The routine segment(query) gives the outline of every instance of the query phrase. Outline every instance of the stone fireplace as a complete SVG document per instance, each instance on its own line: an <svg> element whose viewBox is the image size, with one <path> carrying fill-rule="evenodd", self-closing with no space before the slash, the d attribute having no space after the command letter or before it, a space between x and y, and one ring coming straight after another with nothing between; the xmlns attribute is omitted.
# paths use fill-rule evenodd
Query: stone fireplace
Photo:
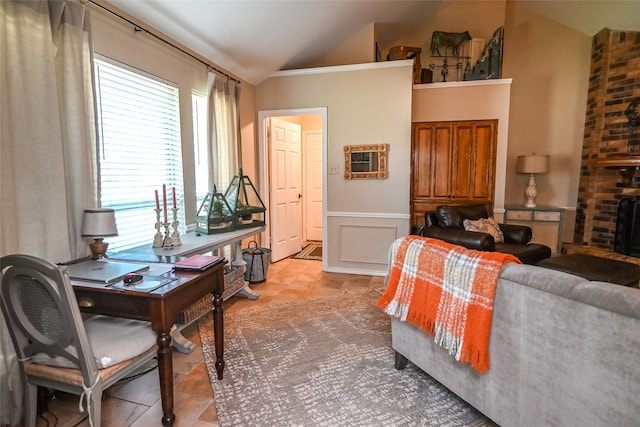
<svg viewBox="0 0 640 427"><path fill-rule="evenodd" d="M640 132L640 33L602 29L593 39L591 58L591 74L589 84L580 180L574 239L575 244L615 254L614 248L620 248L620 236L616 244L616 230L618 226L618 209L621 201L626 200L623 204L635 206L635 202L640 201L640 173L635 174L640 165L640 153L638 149L638 136ZM627 232L640 233L640 227L626 228ZM640 256L639 248L636 256Z"/></svg>

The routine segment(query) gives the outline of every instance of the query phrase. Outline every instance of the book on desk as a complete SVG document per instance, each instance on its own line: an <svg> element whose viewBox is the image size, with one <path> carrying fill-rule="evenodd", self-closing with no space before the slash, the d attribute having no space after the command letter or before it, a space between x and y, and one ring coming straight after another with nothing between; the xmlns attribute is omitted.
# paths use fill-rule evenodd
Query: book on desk
<svg viewBox="0 0 640 427"><path fill-rule="evenodd" d="M174 269L180 270L203 271L225 260L223 257L212 255L204 255L198 254L189 257L183 260L179 261L174 264Z"/></svg>

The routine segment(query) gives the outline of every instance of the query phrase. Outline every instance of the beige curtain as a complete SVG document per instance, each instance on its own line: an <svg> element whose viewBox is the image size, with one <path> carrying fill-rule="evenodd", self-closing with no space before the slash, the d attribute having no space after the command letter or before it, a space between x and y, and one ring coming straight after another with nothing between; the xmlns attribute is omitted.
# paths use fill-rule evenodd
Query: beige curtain
<svg viewBox="0 0 640 427"><path fill-rule="evenodd" d="M95 157L95 126L92 69L92 54L89 13L77 0L39 1L4 1L0 2L0 66L2 70L0 84L0 256L15 253L27 253L55 262L63 262L89 254L80 234L83 208L96 206L97 196ZM22 393L13 350L10 345L5 322L0 320L0 423L15 425L20 418Z"/></svg>
<svg viewBox="0 0 640 427"><path fill-rule="evenodd" d="M55 262L64 262L87 254L87 248L80 236L81 221L84 208L96 206L95 127L89 12L75 0L63 1L1 1L0 8L2 19L0 61L2 65L0 122L2 139L0 154L0 254L27 253Z"/></svg>
<svg viewBox="0 0 640 427"><path fill-rule="evenodd" d="M224 193L234 175L238 174L239 144L239 113L238 109L239 87L237 82L218 73L209 73L208 122L208 139L211 154L209 159L210 183L210 189L215 183L218 191Z"/></svg>

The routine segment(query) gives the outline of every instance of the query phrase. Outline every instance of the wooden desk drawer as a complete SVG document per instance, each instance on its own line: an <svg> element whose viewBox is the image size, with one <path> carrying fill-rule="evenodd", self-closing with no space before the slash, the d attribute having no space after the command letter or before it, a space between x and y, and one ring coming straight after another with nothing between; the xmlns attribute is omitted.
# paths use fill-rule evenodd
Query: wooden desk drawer
<svg viewBox="0 0 640 427"><path fill-rule="evenodd" d="M509 210L507 212L507 219L510 220L531 220L532 218L532 213L531 211Z"/></svg>
<svg viewBox="0 0 640 427"><path fill-rule="evenodd" d="M534 212L534 220L539 221L553 221L557 222L561 220L561 213L559 212L535 211L537 212Z"/></svg>

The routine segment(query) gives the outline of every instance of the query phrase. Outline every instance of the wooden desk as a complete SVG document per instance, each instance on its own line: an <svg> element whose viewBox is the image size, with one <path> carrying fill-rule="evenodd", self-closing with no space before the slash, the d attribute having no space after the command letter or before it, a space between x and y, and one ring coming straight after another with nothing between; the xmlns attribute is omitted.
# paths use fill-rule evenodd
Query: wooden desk
<svg viewBox="0 0 640 427"><path fill-rule="evenodd" d="M171 331L176 314L190 306L208 293L212 294L216 361L215 365L218 379L222 380L225 363L223 357L223 322L222 295L224 288L224 262L202 272L175 272L167 273L167 277L175 277L179 279L151 292L143 292L128 290L120 290L102 286L95 286L78 282L72 283L81 310L88 313L150 321L152 328L157 333L157 343L158 367L163 414L162 425L172 426L175 420L173 394L173 374L171 344Z"/></svg>
<svg viewBox="0 0 640 427"><path fill-rule="evenodd" d="M266 226L255 226L236 230L228 232L209 235L201 235L194 232L189 232L181 236L182 245L169 248L153 248L151 244L118 252L110 252L108 257L115 259L150 262L163 262L174 263L181 258L196 254L200 254L222 248L231 245L235 245L235 259L230 262L234 266L241 266L246 264L242 256L242 250L241 246L242 240L261 233L265 231ZM256 299L260 296L251 289L250 289L247 281L244 287L239 292L249 299Z"/></svg>

